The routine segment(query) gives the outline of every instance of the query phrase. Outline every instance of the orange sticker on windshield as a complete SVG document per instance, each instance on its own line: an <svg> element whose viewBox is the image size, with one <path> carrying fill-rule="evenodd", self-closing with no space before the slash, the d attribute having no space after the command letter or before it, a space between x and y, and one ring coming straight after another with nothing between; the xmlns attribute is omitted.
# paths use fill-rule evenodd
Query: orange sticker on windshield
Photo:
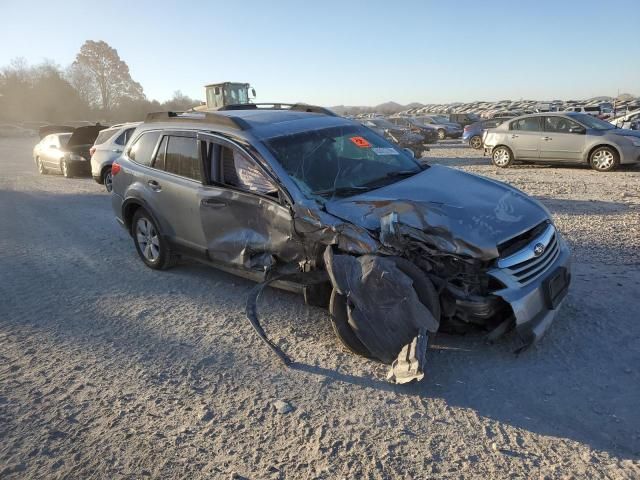
<svg viewBox="0 0 640 480"><path fill-rule="evenodd" d="M357 147L362 148L370 148L371 144L363 137L360 136L350 137L351 142L353 142Z"/></svg>

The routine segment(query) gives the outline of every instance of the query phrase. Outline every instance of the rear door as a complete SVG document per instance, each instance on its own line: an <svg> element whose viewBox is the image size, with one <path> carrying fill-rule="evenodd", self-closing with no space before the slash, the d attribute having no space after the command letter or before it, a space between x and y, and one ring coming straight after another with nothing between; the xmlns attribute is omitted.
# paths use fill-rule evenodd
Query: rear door
<svg viewBox="0 0 640 480"><path fill-rule="evenodd" d="M542 132L541 121L541 117L537 116L531 116L512 121L509 125L509 131L507 135L508 144L514 153L517 159L535 160L539 160L539 152L540 136Z"/></svg>
<svg viewBox="0 0 640 480"><path fill-rule="evenodd" d="M583 160L583 152L586 142L586 129L576 122L564 116L544 116L543 121L544 133L541 137L540 146L540 158L547 160L555 160L563 162L578 162Z"/></svg>
<svg viewBox="0 0 640 480"><path fill-rule="evenodd" d="M64 153L60 150L61 144L58 134L52 134L47 136L42 140L41 159L47 168L59 168L61 159L64 157Z"/></svg>
<svg viewBox="0 0 640 480"><path fill-rule="evenodd" d="M293 228L293 221L288 194L278 186L277 182L248 150L239 144L215 135L200 135L201 140L206 141L207 158L206 163L207 183L202 192L200 203L200 216L209 258L213 261L249 270L262 271L277 260L285 262L297 261L305 257L303 245L298 241Z"/></svg>
<svg viewBox="0 0 640 480"><path fill-rule="evenodd" d="M200 147L195 132L183 131L164 131L159 141L146 179L147 197L152 199L153 211L161 224L161 230L181 252L196 256L204 256L206 249L204 236L200 220L200 203L203 186L203 168Z"/></svg>

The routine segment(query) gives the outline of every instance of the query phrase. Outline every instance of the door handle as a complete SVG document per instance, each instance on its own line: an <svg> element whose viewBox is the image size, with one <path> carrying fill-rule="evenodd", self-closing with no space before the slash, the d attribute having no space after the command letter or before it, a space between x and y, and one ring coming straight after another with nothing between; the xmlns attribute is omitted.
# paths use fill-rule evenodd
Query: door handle
<svg viewBox="0 0 640 480"><path fill-rule="evenodd" d="M513 134L512 133L511 138L518 138L519 136L520 135Z"/></svg>
<svg viewBox="0 0 640 480"><path fill-rule="evenodd" d="M227 206L226 202L210 198L206 198L201 200L201 204L203 207L216 208L221 208Z"/></svg>
<svg viewBox="0 0 640 480"><path fill-rule="evenodd" d="M112 152L118 153L122 153L122 150L120 149L112 149Z"/></svg>
<svg viewBox="0 0 640 480"><path fill-rule="evenodd" d="M544 136L546 137L542 137L542 140L547 141L553 140L552 139L552 137Z"/></svg>
<svg viewBox="0 0 640 480"><path fill-rule="evenodd" d="M161 186L160 185L157 181L153 180L148 180L148 184L151 188L151 189L155 191L159 191L161 190Z"/></svg>

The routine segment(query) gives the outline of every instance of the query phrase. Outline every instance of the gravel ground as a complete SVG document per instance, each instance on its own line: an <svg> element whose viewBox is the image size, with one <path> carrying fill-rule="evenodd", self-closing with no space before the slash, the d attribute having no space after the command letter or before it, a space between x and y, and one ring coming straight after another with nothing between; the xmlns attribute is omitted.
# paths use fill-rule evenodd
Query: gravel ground
<svg viewBox="0 0 640 480"><path fill-rule="evenodd" d="M33 139L0 139L0 472L0 478L249 478L253 479L352 478L640 478L640 308L640 171L635 169L602 175L585 169L520 166L498 171L476 152L453 141L433 147L427 156L435 161L509 182L545 202L575 252L574 281L565 306L541 344L516 357L512 337L488 346L480 336L438 336L428 355L429 367L424 382L404 387L385 383L386 367L346 353L335 341L324 310L305 307L299 296L269 289L260 304L266 330L298 363L286 371L256 338L243 313L250 282L186 261L166 273L149 270L136 256L132 241L113 219L108 195L90 179L65 179L59 175L39 176L30 157Z"/></svg>

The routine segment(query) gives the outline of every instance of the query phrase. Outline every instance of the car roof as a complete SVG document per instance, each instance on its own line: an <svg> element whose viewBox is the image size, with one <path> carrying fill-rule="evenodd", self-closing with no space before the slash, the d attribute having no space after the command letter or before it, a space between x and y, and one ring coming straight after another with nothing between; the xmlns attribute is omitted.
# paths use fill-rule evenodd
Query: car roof
<svg viewBox="0 0 640 480"><path fill-rule="evenodd" d="M185 114L174 114L170 112L162 112L149 115L143 124L144 129L150 128L171 129L188 129L202 131L209 131L232 134L243 137L255 137L261 139L297 133L320 128L326 128L343 125L359 125L359 123L352 120L337 116L321 113L282 109L241 109L237 110L220 110L213 112L189 112Z"/></svg>

